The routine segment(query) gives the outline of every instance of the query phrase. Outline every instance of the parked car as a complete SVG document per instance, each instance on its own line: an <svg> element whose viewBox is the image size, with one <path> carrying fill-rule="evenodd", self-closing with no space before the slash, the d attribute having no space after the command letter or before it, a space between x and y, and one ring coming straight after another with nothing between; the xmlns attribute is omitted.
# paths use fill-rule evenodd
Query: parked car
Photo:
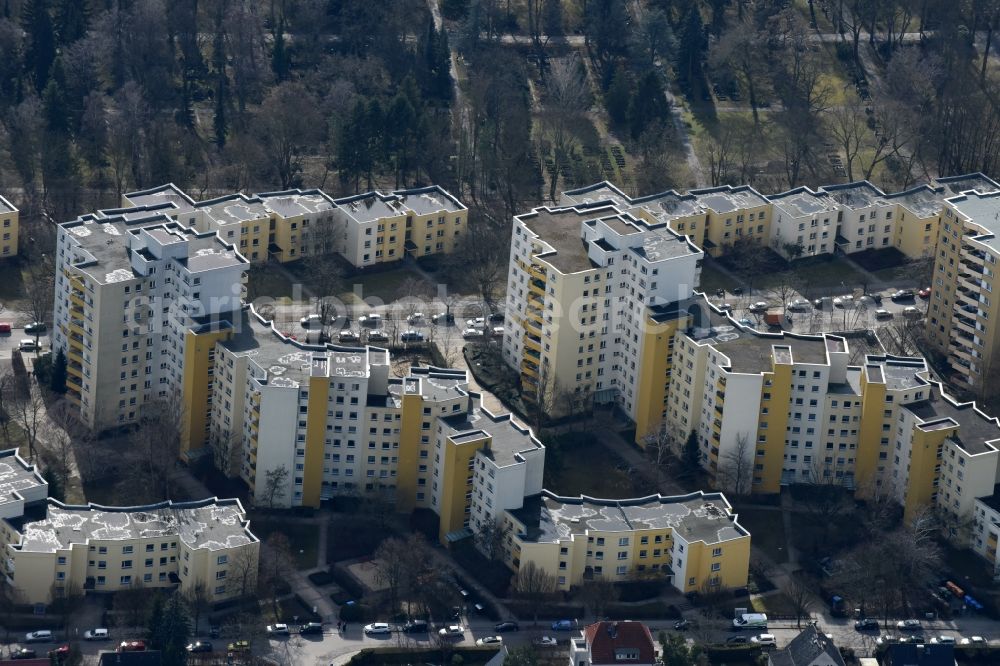
<svg viewBox="0 0 1000 666"><path fill-rule="evenodd" d="M555 621L551 624L551 629L558 631L565 631L572 630L574 625L574 621L570 619L563 619Z"/></svg>
<svg viewBox="0 0 1000 666"><path fill-rule="evenodd" d="M903 311L903 316L909 318L919 318L923 316L923 313L917 308L913 306L906 306Z"/></svg>
<svg viewBox="0 0 1000 666"><path fill-rule="evenodd" d="M288 625L283 623L276 623L278 624L268 625L267 624L266 631L269 635L289 635L290 631Z"/></svg>
<svg viewBox="0 0 1000 666"><path fill-rule="evenodd" d="M857 631L876 630L880 627L876 619L870 618L865 618L855 622L854 627Z"/></svg>
<svg viewBox="0 0 1000 666"><path fill-rule="evenodd" d="M853 307L854 303L853 295L843 295L832 299L832 303L834 307L846 308Z"/></svg>
<svg viewBox="0 0 1000 666"><path fill-rule="evenodd" d="M963 645L967 645L984 646L988 644L987 640L981 636L974 636L970 637L960 638L959 644Z"/></svg>
<svg viewBox="0 0 1000 666"><path fill-rule="evenodd" d="M57 660L57 663L60 663L62 659L67 658L71 650L69 644L65 644L50 651L46 655L51 659Z"/></svg>
<svg viewBox="0 0 1000 666"><path fill-rule="evenodd" d="M250 652L250 641L245 639L241 639L232 642L227 645L227 654L232 655L237 653Z"/></svg>
<svg viewBox="0 0 1000 666"><path fill-rule="evenodd" d="M50 642L54 640L52 631L48 630L37 630L32 632L28 632L25 636L25 642L29 643Z"/></svg>
<svg viewBox="0 0 1000 666"><path fill-rule="evenodd" d="M358 342L360 339L359 335L350 329L342 329L338 335L338 340L341 342Z"/></svg>
<svg viewBox="0 0 1000 666"><path fill-rule="evenodd" d="M492 328L492 335L499 337L503 337L505 333L505 328L502 326L496 326Z"/></svg>
<svg viewBox="0 0 1000 666"><path fill-rule="evenodd" d="M910 299L914 298L914 292L910 289L902 289L898 290L891 295L891 300L896 301Z"/></svg>
<svg viewBox="0 0 1000 666"><path fill-rule="evenodd" d="M482 646L499 645L503 642L503 638L498 635L496 636L488 636L481 638L476 641L476 646Z"/></svg>
<svg viewBox="0 0 1000 666"><path fill-rule="evenodd" d="M732 636L726 639L726 644L745 644L749 643L749 638L745 636Z"/></svg>
<svg viewBox="0 0 1000 666"><path fill-rule="evenodd" d="M300 319L300 325L304 328L311 328L316 327L318 328L322 326L322 317L318 314L310 314Z"/></svg>
<svg viewBox="0 0 1000 666"><path fill-rule="evenodd" d="M428 630L428 622L425 620L411 620L403 625L402 630L405 633L426 633Z"/></svg>
<svg viewBox="0 0 1000 666"><path fill-rule="evenodd" d="M94 628L84 632L84 640L92 641L109 640L109 630L106 628Z"/></svg>
<svg viewBox="0 0 1000 666"><path fill-rule="evenodd" d="M764 634L760 634L751 638L751 643L765 647L772 647L776 646L776 639L773 634L765 633Z"/></svg>
<svg viewBox="0 0 1000 666"><path fill-rule="evenodd" d="M883 308L880 308L875 311L875 317L878 319L889 319L893 317L893 313L890 311Z"/></svg>
<svg viewBox="0 0 1000 666"><path fill-rule="evenodd" d="M676 622L675 623L673 628L676 630L688 630L691 626L691 620L683 619Z"/></svg>
<svg viewBox="0 0 1000 666"><path fill-rule="evenodd" d="M19 660L34 659L38 656L35 650L27 648L22 648L15 650L11 653L9 658L12 660Z"/></svg>
<svg viewBox="0 0 1000 666"><path fill-rule="evenodd" d="M957 641L955 637L951 636L943 635L931 637L930 644L955 644Z"/></svg>
<svg viewBox="0 0 1000 666"><path fill-rule="evenodd" d="M379 329L376 329L369 332L368 336L368 340L374 342L385 342L389 339L387 334L383 331Z"/></svg>
<svg viewBox="0 0 1000 666"><path fill-rule="evenodd" d="M422 321L424 318L424 313L420 312L416 312L407 316L407 322L411 324Z"/></svg>
<svg viewBox="0 0 1000 666"><path fill-rule="evenodd" d="M374 313L367 315L363 315L358 318L359 325L370 328L379 328L381 324L382 318L380 314Z"/></svg>
<svg viewBox="0 0 1000 666"><path fill-rule="evenodd" d="M477 317L479 318L470 319L466 321L466 326L469 327L483 328L485 324L486 320L484 317Z"/></svg>
<svg viewBox="0 0 1000 666"><path fill-rule="evenodd" d="M198 640L186 646L186 651L189 653L208 653L213 652L214 648L211 642L202 640Z"/></svg>
<svg viewBox="0 0 1000 666"><path fill-rule="evenodd" d="M46 324L41 322L32 322L25 326L24 329L25 333L30 334L42 334L46 332L47 328Z"/></svg>
<svg viewBox="0 0 1000 666"><path fill-rule="evenodd" d="M8 322L0 322L0 334L4 334L4 335L12 333L12 324Z"/></svg>
<svg viewBox="0 0 1000 666"><path fill-rule="evenodd" d="M807 310L810 306L810 302L807 300L799 298L801 299L796 299L790 302L787 307L789 310L796 311L803 311Z"/></svg>
<svg viewBox="0 0 1000 666"><path fill-rule="evenodd" d="M721 303L717 306L720 311L727 313L731 313L733 310L732 304L728 303Z"/></svg>
<svg viewBox="0 0 1000 666"><path fill-rule="evenodd" d="M770 305L766 302L762 301L758 301L750 305L748 309L752 312L763 312L767 310Z"/></svg>
<svg viewBox="0 0 1000 666"><path fill-rule="evenodd" d="M920 630L921 626L920 621L916 619L905 619L897 622L896 627L901 630Z"/></svg>
<svg viewBox="0 0 1000 666"><path fill-rule="evenodd" d="M423 334L417 331L413 330L407 330L402 333L400 337L402 342L423 342L424 338Z"/></svg>
<svg viewBox="0 0 1000 666"><path fill-rule="evenodd" d="M515 632L519 630L519 626L517 622L513 621L506 621L498 623L494 626L494 630L500 633L509 632L514 631Z"/></svg>
<svg viewBox="0 0 1000 666"><path fill-rule="evenodd" d="M387 635L391 633L391 627L388 623L380 622L376 622L364 626L363 630L366 635Z"/></svg>
<svg viewBox="0 0 1000 666"><path fill-rule="evenodd" d="M21 351L37 351L39 348L39 346L34 339L29 338L25 338L20 340L18 346Z"/></svg>
<svg viewBox="0 0 1000 666"><path fill-rule="evenodd" d="M449 625L441 628L438 632L439 636L446 638L460 638L464 636L464 630L462 626L458 625Z"/></svg>
<svg viewBox="0 0 1000 666"><path fill-rule="evenodd" d="M749 327L753 327L754 323L751 319L747 318L744 317L739 320L738 323L743 326Z"/></svg>
<svg viewBox="0 0 1000 666"><path fill-rule="evenodd" d="M431 321L435 324L446 324L450 325L455 323L455 318L453 314L447 313L441 313L432 316Z"/></svg>
<svg viewBox="0 0 1000 666"><path fill-rule="evenodd" d="M832 306L832 297L822 297L814 300L813 303L814 308L819 309L830 309Z"/></svg>
<svg viewBox="0 0 1000 666"><path fill-rule="evenodd" d="M505 317L504 313L500 312L496 312L489 315L488 320L492 323L501 323L501 324L505 321Z"/></svg>
<svg viewBox="0 0 1000 666"><path fill-rule="evenodd" d="M556 638L549 636L543 636L536 638L532 641L533 645L540 647L554 647L558 645L558 641Z"/></svg>
<svg viewBox="0 0 1000 666"><path fill-rule="evenodd" d="M137 652L146 651L146 646L145 641L138 639L126 640L120 642L117 648L117 652Z"/></svg>
<svg viewBox="0 0 1000 666"><path fill-rule="evenodd" d="M323 634L323 627L321 623L317 622L310 622L300 626L299 630L299 634L302 635Z"/></svg>
<svg viewBox="0 0 1000 666"><path fill-rule="evenodd" d="M918 291L918 296L923 299L929 298L931 291L931 287L926 287Z"/></svg>
<svg viewBox="0 0 1000 666"><path fill-rule="evenodd" d="M463 330L462 334L463 338L467 339L471 339L483 337L484 333L482 329L469 327Z"/></svg>

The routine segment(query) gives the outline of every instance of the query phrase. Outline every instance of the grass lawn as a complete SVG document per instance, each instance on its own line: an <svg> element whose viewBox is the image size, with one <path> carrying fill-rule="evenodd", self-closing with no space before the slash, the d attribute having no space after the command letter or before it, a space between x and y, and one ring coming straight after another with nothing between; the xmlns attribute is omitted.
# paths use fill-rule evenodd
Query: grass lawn
<svg viewBox="0 0 1000 666"><path fill-rule="evenodd" d="M343 290L338 296L346 303L359 303L369 299L377 299L387 303L394 301L401 297L404 291L414 292L418 296L433 296L436 292L435 286L428 282L420 275L407 266L375 272L363 273L343 278ZM408 281L413 281L413 289L403 289Z"/></svg>
<svg viewBox="0 0 1000 666"><path fill-rule="evenodd" d="M255 298L265 296L276 298L291 298L293 294L293 281L289 273L269 264L252 264L248 273L248 293Z"/></svg>
<svg viewBox="0 0 1000 666"><path fill-rule="evenodd" d="M702 268L699 285L698 289L709 295L713 295L720 288L730 291L734 285L734 281L720 270L715 263L706 261Z"/></svg>
<svg viewBox="0 0 1000 666"><path fill-rule="evenodd" d="M558 450L553 464L546 464L546 488L565 496L576 496L583 494L596 498L619 499L640 496L648 490L622 459L610 453L607 448L595 440L581 437L578 441L564 439L554 447ZM600 459L601 465L593 464Z"/></svg>
<svg viewBox="0 0 1000 666"><path fill-rule="evenodd" d="M787 540L783 522L781 518L781 512L756 508L743 508L735 507L734 509L738 514L739 523L745 527L751 534L751 544L759 548L765 553L777 564L788 562L787 545Z"/></svg>
<svg viewBox="0 0 1000 666"><path fill-rule="evenodd" d="M317 566L317 559L319 532L315 525L286 522L271 518L251 518L251 529L261 542L265 542L270 533L281 532L286 535L291 545L297 568L302 569L309 569Z"/></svg>
<svg viewBox="0 0 1000 666"><path fill-rule="evenodd" d="M779 592L763 597L759 597L752 599L751 603L755 612L760 612L775 615L795 615L796 611L794 602L785 594Z"/></svg>

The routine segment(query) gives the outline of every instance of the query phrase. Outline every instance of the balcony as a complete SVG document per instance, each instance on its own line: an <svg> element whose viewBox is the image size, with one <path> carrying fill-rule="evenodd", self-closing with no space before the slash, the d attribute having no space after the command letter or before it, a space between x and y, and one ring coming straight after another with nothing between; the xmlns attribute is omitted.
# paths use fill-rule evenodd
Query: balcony
<svg viewBox="0 0 1000 666"><path fill-rule="evenodd" d="M546 279L546 274L545 270L541 267L534 264L530 264L526 269L529 275L530 276L544 283Z"/></svg>
<svg viewBox="0 0 1000 666"><path fill-rule="evenodd" d="M523 338L523 343L526 349L531 349L540 352L541 350L541 340L526 334Z"/></svg>

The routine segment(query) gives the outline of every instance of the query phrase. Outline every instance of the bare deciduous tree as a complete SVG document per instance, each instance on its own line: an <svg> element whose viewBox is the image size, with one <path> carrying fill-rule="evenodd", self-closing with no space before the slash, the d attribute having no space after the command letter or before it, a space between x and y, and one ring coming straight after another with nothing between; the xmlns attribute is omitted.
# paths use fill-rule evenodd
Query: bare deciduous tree
<svg viewBox="0 0 1000 666"><path fill-rule="evenodd" d="M556 577L537 566L530 561L522 564L512 581L512 590L515 595L531 604L533 609L533 621L537 625L538 611L539 605L555 593L557 586Z"/></svg>
<svg viewBox="0 0 1000 666"><path fill-rule="evenodd" d="M273 509L284 499L287 492L286 488L289 475L289 469L284 465L265 471L265 482L261 495L262 503L269 508Z"/></svg>
<svg viewBox="0 0 1000 666"><path fill-rule="evenodd" d="M718 486L738 496L748 494L751 488L752 478L753 455L754 451L750 436L746 433L738 433L734 444L721 456L716 477Z"/></svg>
<svg viewBox="0 0 1000 666"><path fill-rule="evenodd" d="M603 578L596 578L583 582L577 594L577 599L593 612L595 618L599 619L604 616L609 606L617 601L619 597L618 589L609 581Z"/></svg>

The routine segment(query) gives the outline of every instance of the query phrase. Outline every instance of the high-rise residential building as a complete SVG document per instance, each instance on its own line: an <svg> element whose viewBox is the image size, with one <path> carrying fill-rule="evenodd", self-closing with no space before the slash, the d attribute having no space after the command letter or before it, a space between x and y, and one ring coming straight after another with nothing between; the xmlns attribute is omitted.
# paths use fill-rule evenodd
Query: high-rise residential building
<svg viewBox="0 0 1000 666"><path fill-rule="evenodd" d="M201 403L210 405L207 443L220 470L247 483L256 504L280 507L317 506L335 495L380 493L401 512L426 507L441 516L441 538L474 531L494 522L499 511L520 506L524 496L540 493L545 449L527 428L508 415L494 415L482 406L479 395L469 390L465 371L414 366L406 377L398 378L391 373L389 351L380 348L304 344L283 335L248 306L230 323L196 334L215 350L212 356L202 356L200 375L207 379L211 398Z"/></svg>
<svg viewBox="0 0 1000 666"><path fill-rule="evenodd" d="M619 581L642 575L663 576L678 590L684 593L741 588L747 584L750 552L750 534L740 524L723 494L699 492L681 496L654 495L642 498L609 500L586 497L562 497L544 491L525 500L523 507L505 512L501 523L504 560L515 572L530 563L555 577L559 590L568 590L592 578Z"/></svg>
<svg viewBox="0 0 1000 666"><path fill-rule="evenodd" d="M701 307L680 310L689 318L675 335L665 428L675 442L684 442L692 431L698 439L703 464L719 488L777 494L782 486L795 483L837 484L854 490L860 498L877 494L896 498L908 520L925 508L935 508L954 531L971 519L975 498L989 496L1000 479L996 442L1000 437L1000 422L979 410L974 403L957 401L931 378L925 359L889 356L867 335L761 333L738 324L702 299Z"/></svg>
<svg viewBox="0 0 1000 666"><path fill-rule="evenodd" d="M216 319L239 307L247 261L232 244L226 243L213 232L198 232L155 210L138 207L88 214L58 226L52 348L66 352L68 361L67 399L79 408L82 421L96 431L137 422L144 404L154 400L169 400L180 393L185 379L188 331L206 320Z"/></svg>
<svg viewBox="0 0 1000 666"><path fill-rule="evenodd" d="M255 589L259 546L258 538L252 533L239 500L208 499L183 503L165 502L149 506L111 507L96 505L72 506L47 498L47 485L34 468L17 455L16 450L0 451L0 570L11 583L20 603L45 604L58 597L93 592L99 593L141 588L176 589L185 594L199 588L207 601L217 603L244 596Z"/></svg>
<svg viewBox="0 0 1000 666"><path fill-rule="evenodd" d="M666 386L665 345L657 348L657 337L648 335L643 324L649 308L687 299L698 282L703 253L684 236L673 232L663 223L652 224L609 203L558 208L539 208L515 218L507 284L507 322L503 345L504 360L519 370L526 397L542 402L546 411L564 414L593 401L618 404L633 420L644 423L649 403L641 397Z"/></svg>
<svg viewBox="0 0 1000 666"><path fill-rule="evenodd" d="M284 263L306 257L337 253L353 266L361 268L387 262L451 252L467 227L468 209L439 185L385 193L370 192L334 200L319 189L270 192L249 196L236 193L197 203L173 184L125 194L121 205L155 209L199 231L214 231L226 242L234 245L251 262L274 260Z"/></svg>
<svg viewBox="0 0 1000 666"><path fill-rule="evenodd" d="M1000 375L997 371L999 336L1000 298L993 292L1000 250L996 236L1000 228L1000 192L969 191L948 199L941 223L931 287L932 291L926 322L928 337L940 352L946 355L952 373L950 379L959 386L974 393L980 393Z"/></svg>

